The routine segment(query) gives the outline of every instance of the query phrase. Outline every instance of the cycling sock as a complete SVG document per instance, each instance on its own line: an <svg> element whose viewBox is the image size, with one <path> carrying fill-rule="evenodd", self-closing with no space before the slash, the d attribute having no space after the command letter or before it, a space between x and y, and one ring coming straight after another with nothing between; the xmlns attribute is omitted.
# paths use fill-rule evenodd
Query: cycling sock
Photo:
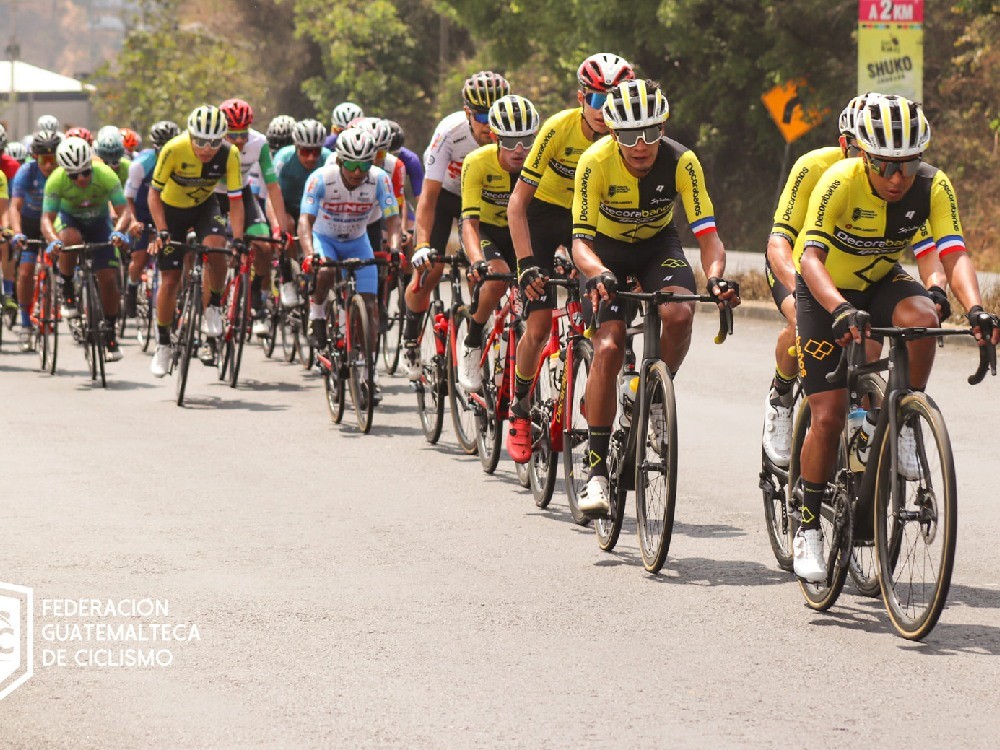
<svg viewBox="0 0 1000 750"><path fill-rule="evenodd" d="M325 308L323 304L312 302L310 302L310 309L309 320L325 320L326 316Z"/></svg>
<svg viewBox="0 0 1000 750"><path fill-rule="evenodd" d="M21 323L22 327L27 328L31 327L31 323L30 314L26 307L21 307L20 310L21 319Z"/></svg>
<svg viewBox="0 0 1000 750"><path fill-rule="evenodd" d="M801 527L804 530L814 530L820 528L820 513L823 495L826 488L826 483L815 483L804 480L802 481L803 497L803 503L801 507L802 520Z"/></svg>
<svg viewBox="0 0 1000 750"><path fill-rule="evenodd" d="M590 427L588 431L589 439L589 449L587 459L589 470L588 479L608 476L606 462L611 434L611 426L604 427Z"/></svg>
<svg viewBox="0 0 1000 750"><path fill-rule="evenodd" d="M774 376L772 380L771 387L773 391L771 401L773 405L779 403L786 407L791 406L792 398L792 391L795 381L795 377L788 378L776 367Z"/></svg>
<svg viewBox="0 0 1000 750"><path fill-rule="evenodd" d="M63 297L72 299L74 294L73 281L72 275L65 275L61 273L59 275L62 281L62 285Z"/></svg>
<svg viewBox="0 0 1000 750"><path fill-rule="evenodd" d="M14 292L14 280L3 279L3 293L8 296L12 296Z"/></svg>
<svg viewBox="0 0 1000 750"><path fill-rule="evenodd" d="M416 341L419 337L421 327L423 320L423 313L413 311L407 308L404 318L403 338L407 341Z"/></svg>
<svg viewBox="0 0 1000 750"><path fill-rule="evenodd" d="M511 411L514 416L521 418L526 418L530 416L529 394L531 389L532 379L524 379L515 365L515 383L514 381L515 401L511 407Z"/></svg>
<svg viewBox="0 0 1000 750"><path fill-rule="evenodd" d="M222 293L218 291L210 291L209 302L209 306L215 306L217 307L221 306Z"/></svg>
<svg viewBox="0 0 1000 750"><path fill-rule="evenodd" d="M482 337L485 327L485 323L479 323L474 320L470 319L468 326L468 332L464 344L472 349L481 348L482 344Z"/></svg>
<svg viewBox="0 0 1000 750"><path fill-rule="evenodd" d="M116 315L106 315L106 320L108 329L111 333L110 339L113 340L116 338L115 334L116 332L118 316Z"/></svg>
<svg viewBox="0 0 1000 750"><path fill-rule="evenodd" d="M251 281L251 304L256 305L261 299L261 292L263 280L263 277L255 274Z"/></svg>
<svg viewBox="0 0 1000 750"><path fill-rule="evenodd" d="M170 325L162 325L157 323L158 341L159 345L170 345Z"/></svg>

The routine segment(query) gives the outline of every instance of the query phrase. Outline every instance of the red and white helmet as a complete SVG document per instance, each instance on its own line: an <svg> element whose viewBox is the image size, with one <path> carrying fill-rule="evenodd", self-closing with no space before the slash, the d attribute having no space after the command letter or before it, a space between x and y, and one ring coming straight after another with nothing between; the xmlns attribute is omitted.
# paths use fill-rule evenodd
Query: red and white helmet
<svg viewBox="0 0 1000 750"><path fill-rule="evenodd" d="M609 53L597 53L585 59L578 69L578 83L585 89L600 92L606 92L624 81L635 79L635 74L630 64L619 56Z"/></svg>

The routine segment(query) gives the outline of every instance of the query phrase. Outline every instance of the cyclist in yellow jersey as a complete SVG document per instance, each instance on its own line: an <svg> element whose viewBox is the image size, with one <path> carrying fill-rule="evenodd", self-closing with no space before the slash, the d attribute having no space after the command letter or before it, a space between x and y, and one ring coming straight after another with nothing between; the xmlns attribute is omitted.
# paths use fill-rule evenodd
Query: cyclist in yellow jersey
<svg viewBox="0 0 1000 750"><path fill-rule="evenodd" d="M795 246L799 373L811 408L812 424L803 445L800 458L803 498L801 527L793 542L793 564L796 575L808 581L821 581L826 575L822 533L819 524L820 502L833 466L845 418L847 395L844 381L828 383L825 376L837 368L836 346L860 340L857 319L858 310L868 310L872 326L937 326L938 314L927 290L903 271L896 261L927 220L951 288L968 313L977 339L997 342L1000 333L998 317L984 312L973 263L966 251L954 189L944 172L921 160L930 139L930 127L920 106L902 97L876 95L867 100L857 116L855 134L864 158L844 160L825 171L812 192L804 224ZM934 359L935 341L931 338L909 342L910 382L916 391L925 388ZM899 471L908 481L919 478L914 431L904 425L899 436Z"/></svg>
<svg viewBox="0 0 1000 750"><path fill-rule="evenodd" d="M838 122L839 146L816 149L805 154L796 161L788 177L776 208L765 256L765 274L774 302L787 321L778 336L775 352L775 372L765 401L762 445L765 455L777 467L787 468L791 446L793 387L796 377L795 348L795 268L792 256L793 246L802 228L810 195L817 181L829 167L845 158L857 158L860 153L854 134L855 118L869 94L852 98L841 113ZM926 223L914 239L913 247L921 277L937 306L942 320L950 316L950 305L944 289L945 277L929 228ZM868 343L869 359L876 359L881 349L881 341L871 339Z"/></svg>
<svg viewBox="0 0 1000 750"><path fill-rule="evenodd" d="M739 305L735 290L722 278L726 261L725 250L717 232L713 209L700 163L693 151L661 134L669 112L668 102L655 82L638 80L622 83L609 94L603 113L613 135L594 144L581 158L577 168L574 200L573 257L581 273L587 277L589 291L607 302L599 308L600 327L593 339L594 357L586 388L590 473L579 507L587 515L603 515L609 510L606 460L616 406L615 380L623 364L627 306L613 298L620 281L633 274L645 291L695 292L695 280L672 219L676 202L679 196L701 251L701 262L708 279L708 292L722 304ZM694 312L694 302L661 304L661 357L673 375L680 368L689 346Z"/></svg>
<svg viewBox="0 0 1000 750"><path fill-rule="evenodd" d="M185 243L188 230L194 230L199 242L214 248L226 247L225 223L214 195L214 188L220 181L225 184L230 204L230 218L234 249L243 249L244 213L239 149L226 141L228 126L224 113L214 106L204 105L195 109L188 118L187 131L169 141L159 153L148 197L149 209L158 233L150 249L157 257L162 279L157 301L158 344L151 366L154 377L164 377L170 358L170 330L180 286L184 251L166 244L169 240ZM207 305L203 320L203 333L209 337L218 337L224 331L220 307L227 266L226 258L220 254L212 254L206 262ZM211 364L211 347L206 346L201 353L204 362Z"/></svg>
<svg viewBox="0 0 1000 750"><path fill-rule="evenodd" d="M489 124L497 143L484 146L474 151L465 158L462 170L462 219L461 228L463 244L470 263L469 282L476 283L487 273L506 274L516 267L514 248L508 227L507 208L511 191L538 130L540 118L533 104L522 96L508 95L496 101L489 110ZM483 284L477 309L469 324L467 334L462 346L458 375L460 385L470 391L478 390L482 383L481 355L483 331L504 290L504 283L494 281Z"/></svg>
<svg viewBox="0 0 1000 750"><path fill-rule="evenodd" d="M601 110L609 91L623 81L634 79L634 73L629 63L617 55L599 52L585 59L577 70L579 107L565 110L549 118L541 128L510 198L509 213L510 231L517 257L519 282L527 300L528 322L517 346L515 374L515 401L512 406L507 448L514 462L526 463L531 455L531 438L527 397L541 354L549 335L554 299L546 295L544 283L551 270L556 249L561 246L568 250L572 242L572 205L576 168L581 155L595 141L609 132Z"/></svg>

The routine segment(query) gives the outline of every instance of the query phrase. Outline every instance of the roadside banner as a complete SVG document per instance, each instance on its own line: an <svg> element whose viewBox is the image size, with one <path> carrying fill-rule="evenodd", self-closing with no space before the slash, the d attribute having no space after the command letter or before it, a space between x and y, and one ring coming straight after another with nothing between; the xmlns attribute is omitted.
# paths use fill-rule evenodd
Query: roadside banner
<svg viewBox="0 0 1000 750"><path fill-rule="evenodd" d="M859 0L858 39L858 94L874 91L886 94L897 94L918 102L923 100L923 0Z"/></svg>

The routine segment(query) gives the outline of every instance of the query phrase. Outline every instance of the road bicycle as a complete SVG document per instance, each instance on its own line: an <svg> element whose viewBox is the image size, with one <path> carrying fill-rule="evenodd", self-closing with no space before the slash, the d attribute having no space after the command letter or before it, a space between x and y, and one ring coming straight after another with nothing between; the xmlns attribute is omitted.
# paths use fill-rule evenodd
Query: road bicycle
<svg viewBox="0 0 1000 750"><path fill-rule="evenodd" d="M905 638L918 641L932 631L945 605L954 562L957 533L957 487L952 450L943 416L931 397L910 387L907 342L923 338L972 334L972 328L874 327L868 333L869 314L860 311L857 328L863 331L862 344L852 342L844 349L836 371L827 376L828 383L847 378L847 409L870 406L873 374L888 370L888 382L879 406L866 463L862 463L856 450L861 430L851 435L848 419L839 442L835 469L824 494L820 520L827 547L825 580L815 583L798 580L809 608L824 612L836 603L851 565L852 553L860 543L873 547L878 582L885 608L896 631ZM789 481L791 488L789 534L793 537L801 520L800 451L812 421L808 401L799 412L794 426ZM972 386L982 381L988 369L996 375L996 350L992 345L980 346L980 365L968 381ZM889 340L888 357L865 363L864 337L881 336ZM900 435L908 430L916 467L904 464L900 456Z"/></svg>
<svg viewBox="0 0 1000 750"><path fill-rule="evenodd" d="M29 314L32 323L34 340L28 344L38 351L40 369L55 375L58 350L58 331L61 314L58 296L58 287L54 275L54 264L52 254L45 251L47 243L41 240L25 240L22 246L22 251L35 247L38 255L36 263L35 280Z"/></svg>
<svg viewBox="0 0 1000 750"><path fill-rule="evenodd" d="M380 253L376 257L384 257L389 263L380 269L379 288L379 349L386 373L390 375L397 373L402 347L403 325L406 311L405 294L407 275L404 270L404 256L398 253Z"/></svg>
<svg viewBox="0 0 1000 750"><path fill-rule="evenodd" d="M451 403L453 425L460 448L467 454L476 453L475 416L471 403L475 395L466 393L457 383L458 345L466 338L469 314L462 302L462 270L470 265L464 254L446 255L431 254L428 263L440 263L450 267L441 280L449 282L451 299L447 308L441 298L439 285L434 287L429 308L424 314L418 341L421 363L420 377L413 385L416 392L419 416L426 441L436 445L442 432L446 395Z"/></svg>
<svg viewBox="0 0 1000 750"><path fill-rule="evenodd" d="M60 253L78 253L78 273L75 279L79 316L68 321L75 340L83 346L91 380L95 381L99 379L102 387L107 387L105 368L107 342L115 336L116 332L110 328L104 312L99 285L93 263L93 254L110 248L117 252L114 245L106 243L85 243L77 245L68 245L61 248Z"/></svg>
<svg viewBox="0 0 1000 750"><path fill-rule="evenodd" d="M660 291L648 293L618 291L615 296L626 301L641 303L644 309L642 326L626 328L623 378L638 378L635 397L630 405L623 405L626 418L620 419L612 433L607 459L610 513L593 521L600 549L611 550L616 545L622 526L628 490L635 490L638 542L644 566L649 573L658 573L666 560L672 533L676 500L677 470L677 419L672 375L660 357L660 325L659 306L663 304L692 301L718 305L718 301L710 295L685 294ZM733 331L733 309L724 304L719 308L720 326L714 342L721 345ZM632 339L641 332L643 339L643 359L637 370L631 370L636 360ZM738 293L738 284L726 282Z"/></svg>
<svg viewBox="0 0 1000 750"><path fill-rule="evenodd" d="M196 357L201 344L202 333L201 328L204 311L203 297L204 263L209 254L232 256L230 248L215 248L200 244L192 239L185 243L170 241L165 246L193 254L189 269L185 275L178 301L179 314L175 315L171 338L172 354L168 371L171 375L177 369L176 388L176 404L183 407L192 357Z"/></svg>
<svg viewBox="0 0 1000 750"><path fill-rule="evenodd" d="M357 291L357 271L362 267L385 264L384 260L378 258L319 261L313 259L313 269L328 267L343 270L345 278L337 281L327 301L327 319L328 329L326 346L316 355L323 379L328 408L334 423L341 423L345 405L345 391L349 388L359 430L366 434L371 430L374 407L376 402L374 338L366 298Z"/></svg>

